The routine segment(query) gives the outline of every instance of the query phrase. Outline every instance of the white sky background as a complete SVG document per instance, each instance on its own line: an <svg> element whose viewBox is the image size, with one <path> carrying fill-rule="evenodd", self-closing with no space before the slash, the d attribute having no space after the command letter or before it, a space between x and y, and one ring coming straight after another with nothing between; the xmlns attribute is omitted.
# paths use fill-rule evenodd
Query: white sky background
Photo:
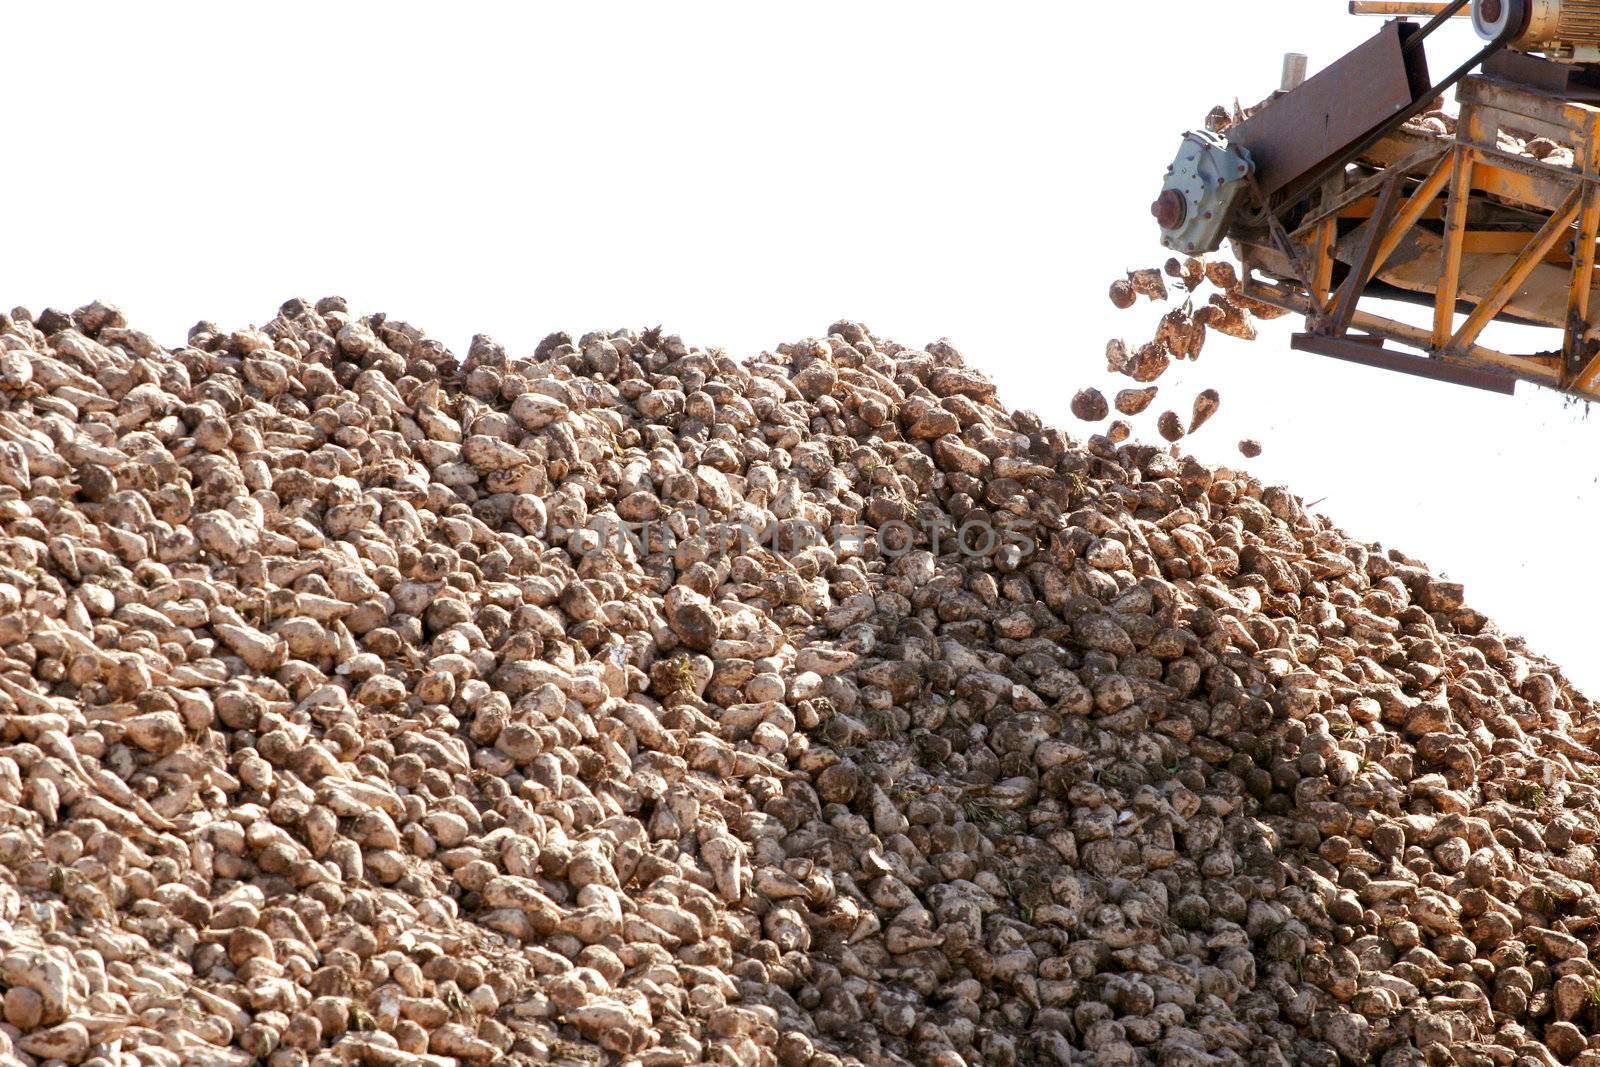
<svg viewBox="0 0 1600 1067"><path fill-rule="evenodd" d="M1076 388L1127 386L1103 372L1108 337L1147 338L1156 311L1116 312L1104 291L1120 270L1164 261L1148 208L1182 133L1219 101L1255 102L1276 87L1283 51L1308 52L1313 73L1380 29L1381 21L1348 17L1344 0L1254 0L957 4L941 2L438 4L8 4L0 81L12 146L0 182L7 218L0 244L0 303L38 308L106 299L170 345L201 317L232 327L266 321L286 297L344 294L358 312L385 311L418 324L459 352L480 331L525 354L549 331L656 325L743 356L854 317L909 345L946 336L1001 383L1003 397L1083 436L1067 407ZM1467 585L1470 600L1600 692L1591 603L1600 598L1600 573L1590 562L1600 516L1600 426L1581 408L1527 385L1515 400L1289 352L1287 318L1251 346L1214 337L1198 365L1177 364L1140 431L1154 441L1153 415L1211 385L1223 393L1222 411L1187 447L1207 462L1240 465L1236 440L1255 435L1268 451L1249 467L1266 482L1287 484L1350 532L1401 548ZM1440 75L1474 40L1459 23L1433 64Z"/></svg>

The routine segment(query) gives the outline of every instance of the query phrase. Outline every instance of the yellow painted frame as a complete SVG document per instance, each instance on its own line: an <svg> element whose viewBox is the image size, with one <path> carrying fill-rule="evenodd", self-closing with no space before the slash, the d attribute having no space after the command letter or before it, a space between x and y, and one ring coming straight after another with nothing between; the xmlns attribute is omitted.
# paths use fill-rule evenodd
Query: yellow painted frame
<svg viewBox="0 0 1600 1067"><path fill-rule="evenodd" d="M1600 337L1595 337L1600 300L1594 299L1595 269L1600 256L1600 107L1554 98L1532 90L1472 75L1457 90L1462 109L1454 142L1430 141L1417 149L1415 138L1397 139L1389 155L1395 163L1313 208L1289 238L1304 250L1310 276L1288 290L1252 280L1247 292L1255 298L1306 314L1312 331L1336 336L1351 328L1410 347L1447 362L1495 368L1522 379L1600 399ZM1360 309L1362 294L1414 226L1424 218L1443 220L1439 274L1431 330L1413 326ZM1476 344L1487 324L1499 318L1540 263L1570 267L1570 290L1561 353L1507 354ZM1514 260L1492 287L1475 295L1464 322L1457 326L1464 256L1484 253L1512 255ZM1472 204L1485 200L1501 202L1546 216L1538 231L1469 230ZM1571 166L1511 154L1498 147L1502 129L1551 138L1575 148ZM1353 257L1361 278L1349 274L1337 293L1333 290L1339 223L1347 220L1371 220Z"/></svg>

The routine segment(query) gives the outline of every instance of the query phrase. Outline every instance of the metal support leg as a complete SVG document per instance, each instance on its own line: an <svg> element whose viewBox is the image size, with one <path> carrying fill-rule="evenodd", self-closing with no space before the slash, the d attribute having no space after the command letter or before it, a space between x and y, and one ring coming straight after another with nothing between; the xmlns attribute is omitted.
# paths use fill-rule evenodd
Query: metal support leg
<svg viewBox="0 0 1600 1067"><path fill-rule="evenodd" d="M1398 175L1384 185L1362 246L1339 293L1326 323L1326 332L1333 337L1342 337L1348 327L1360 297L1375 267L1379 247L1397 208L1400 179Z"/></svg>
<svg viewBox="0 0 1600 1067"><path fill-rule="evenodd" d="M1561 376L1563 388L1570 386L1600 353L1600 343L1590 338L1590 309L1596 257L1596 241L1600 234L1600 188L1590 187L1584 192L1582 209L1579 217L1566 328L1564 338Z"/></svg>
<svg viewBox="0 0 1600 1067"><path fill-rule="evenodd" d="M1452 166L1441 253L1440 280L1436 296L1433 335L1434 350L1444 350L1453 335L1455 310L1458 298L1465 228L1470 201L1473 161L1465 149L1457 148Z"/></svg>

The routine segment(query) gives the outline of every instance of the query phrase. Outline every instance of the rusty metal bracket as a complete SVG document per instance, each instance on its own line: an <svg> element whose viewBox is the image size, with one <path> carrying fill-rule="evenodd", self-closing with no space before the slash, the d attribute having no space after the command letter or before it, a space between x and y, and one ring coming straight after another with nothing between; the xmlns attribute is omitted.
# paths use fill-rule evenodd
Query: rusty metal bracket
<svg viewBox="0 0 1600 1067"><path fill-rule="evenodd" d="M1509 374L1410 354L1349 338L1297 333L1290 338L1293 349L1331 357L1363 365L1513 396L1517 379Z"/></svg>

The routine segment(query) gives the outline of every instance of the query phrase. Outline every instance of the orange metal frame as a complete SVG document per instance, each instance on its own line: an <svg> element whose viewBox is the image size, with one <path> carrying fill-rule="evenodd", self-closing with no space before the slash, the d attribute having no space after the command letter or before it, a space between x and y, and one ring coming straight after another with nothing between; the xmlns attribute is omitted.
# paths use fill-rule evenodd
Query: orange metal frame
<svg viewBox="0 0 1600 1067"><path fill-rule="evenodd" d="M1497 370L1520 379L1600 399L1600 353L1593 288L1600 223L1600 108L1563 100L1475 75L1459 84L1461 111L1456 139L1430 143L1337 196L1328 198L1288 237L1311 267L1294 289L1251 280L1248 292L1258 299L1306 313L1311 333L1340 338L1352 327L1376 339L1396 342L1445 362ZM1443 237L1431 329L1411 325L1361 310L1361 296L1414 226L1423 219L1443 220ZM1570 268L1570 285L1561 353L1507 354L1477 344L1485 327L1503 314L1541 263ZM1469 207L1486 198L1546 216L1538 230L1512 232L1469 229ZM1544 136L1575 150L1571 167L1514 155L1497 147L1501 129L1525 137ZM1495 252L1516 256L1501 278L1485 292L1465 295L1461 290L1464 255ZM1334 291L1335 246L1340 220L1370 220L1342 285ZM1458 301L1472 301L1464 321L1458 322Z"/></svg>

